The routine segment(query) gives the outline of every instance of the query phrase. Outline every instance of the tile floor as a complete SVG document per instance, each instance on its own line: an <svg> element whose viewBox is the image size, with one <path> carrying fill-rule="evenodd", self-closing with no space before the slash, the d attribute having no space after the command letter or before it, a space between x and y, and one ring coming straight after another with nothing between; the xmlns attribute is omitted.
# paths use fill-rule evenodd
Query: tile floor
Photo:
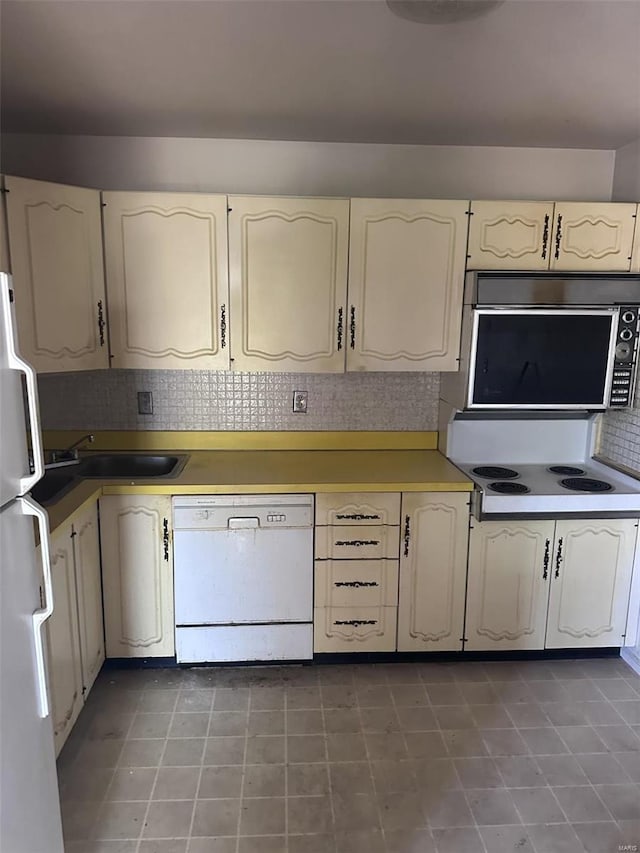
<svg viewBox="0 0 640 853"><path fill-rule="evenodd" d="M613 853L640 850L640 679L619 658L569 661L487 662L108 671L101 674L60 758L59 774L67 853L436 853Z"/></svg>

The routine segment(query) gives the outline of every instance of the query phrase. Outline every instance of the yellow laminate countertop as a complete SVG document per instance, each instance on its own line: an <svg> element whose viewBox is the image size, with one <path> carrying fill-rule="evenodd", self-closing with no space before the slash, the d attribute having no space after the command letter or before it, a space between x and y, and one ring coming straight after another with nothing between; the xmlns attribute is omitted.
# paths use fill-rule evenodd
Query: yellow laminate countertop
<svg viewBox="0 0 640 853"><path fill-rule="evenodd" d="M175 478L164 477L129 480L85 479L56 502L47 507L52 532L101 494L159 494L170 495L276 493L446 491L472 491L473 483L437 450L203 450L187 451L189 458L182 472ZM179 455L186 451L164 451Z"/></svg>

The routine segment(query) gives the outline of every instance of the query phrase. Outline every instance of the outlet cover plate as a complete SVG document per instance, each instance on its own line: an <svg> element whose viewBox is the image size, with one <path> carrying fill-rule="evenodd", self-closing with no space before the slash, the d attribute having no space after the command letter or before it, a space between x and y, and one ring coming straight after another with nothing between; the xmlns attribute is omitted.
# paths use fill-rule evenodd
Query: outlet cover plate
<svg viewBox="0 0 640 853"><path fill-rule="evenodd" d="M138 409L138 413L142 415L149 415L153 414L153 399L152 392L148 391L137 391Z"/></svg>
<svg viewBox="0 0 640 853"><path fill-rule="evenodd" d="M306 414L308 410L308 391L294 391L293 398L293 413L302 413Z"/></svg>

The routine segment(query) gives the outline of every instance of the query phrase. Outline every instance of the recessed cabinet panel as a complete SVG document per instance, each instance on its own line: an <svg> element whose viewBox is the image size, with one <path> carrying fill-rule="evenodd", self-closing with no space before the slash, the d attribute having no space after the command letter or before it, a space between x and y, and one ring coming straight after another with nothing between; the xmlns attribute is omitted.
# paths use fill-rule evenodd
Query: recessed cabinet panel
<svg viewBox="0 0 640 853"><path fill-rule="evenodd" d="M105 253L111 324L111 343L114 367L224 369L229 366L228 343L227 205L226 196L166 193L119 193L104 193Z"/></svg>
<svg viewBox="0 0 640 853"><path fill-rule="evenodd" d="M347 370L406 371L457 370L467 230L467 202L378 199L351 199Z"/></svg>
<svg viewBox="0 0 640 853"><path fill-rule="evenodd" d="M7 177L7 206L16 312L22 355L40 372L96 369L108 366L108 350L99 191L94 190Z"/></svg>
<svg viewBox="0 0 640 853"><path fill-rule="evenodd" d="M83 705L82 663L81 658L73 548L70 525L61 529L51 539L51 563L54 611L46 625L49 682L56 755L60 751Z"/></svg>
<svg viewBox="0 0 640 853"><path fill-rule="evenodd" d="M329 652L395 651L396 645L397 606L391 607L327 607L314 609L314 653Z"/></svg>
<svg viewBox="0 0 640 853"><path fill-rule="evenodd" d="M554 533L554 521L496 522L473 522L470 537L465 650L518 649L544 649L547 606Z"/></svg>
<svg viewBox="0 0 640 853"><path fill-rule="evenodd" d="M462 650L469 513L469 496L465 493L405 493L403 497L402 512L398 630L398 650L451 651Z"/></svg>
<svg viewBox="0 0 640 853"><path fill-rule="evenodd" d="M167 496L128 495L124 496L106 496L100 499L103 582L106 624L106 648L108 657L134 657L169 656L174 654L173 563L170 523L171 519L171 498Z"/></svg>
<svg viewBox="0 0 640 853"><path fill-rule="evenodd" d="M550 595L546 642L547 648L554 648L623 646L638 522L633 519L620 520L557 521L553 577Z"/></svg>
<svg viewBox="0 0 640 853"><path fill-rule="evenodd" d="M555 206L555 214L551 268L560 270L629 271L630 267L637 205L618 203L580 203L558 202Z"/></svg>
<svg viewBox="0 0 640 853"><path fill-rule="evenodd" d="M471 270L491 269L526 270L546 270L549 265L554 206L553 202L473 201L471 207L467 256L467 268Z"/></svg>
<svg viewBox="0 0 640 853"><path fill-rule="evenodd" d="M347 608L386 606L393 606L397 605L398 587L398 560L324 560L315 562L315 607L343 607Z"/></svg>
<svg viewBox="0 0 640 853"><path fill-rule="evenodd" d="M232 356L234 369L311 372L343 372L347 330L345 311L349 223L349 201L340 199L229 197L229 260L231 294Z"/></svg>
<svg viewBox="0 0 640 853"><path fill-rule="evenodd" d="M316 525L339 525L343 526L398 525L400 516L400 493L318 493L316 497Z"/></svg>
<svg viewBox="0 0 640 853"><path fill-rule="evenodd" d="M104 634L99 535L97 508L97 504L90 507L73 521L73 545L76 573L80 637L82 653L82 670L85 693L89 691L95 680L105 659Z"/></svg>

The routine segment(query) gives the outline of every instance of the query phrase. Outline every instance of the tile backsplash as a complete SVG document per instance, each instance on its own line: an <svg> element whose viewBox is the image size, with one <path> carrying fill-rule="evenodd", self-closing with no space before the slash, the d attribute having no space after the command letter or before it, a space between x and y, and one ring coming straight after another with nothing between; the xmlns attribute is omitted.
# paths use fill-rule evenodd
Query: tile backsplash
<svg viewBox="0 0 640 853"><path fill-rule="evenodd" d="M609 411L604 416L601 427L599 447L599 453L617 463L622 464L640 473L640 401L636 400L635 407L627 411Z"/></svg>
<svg viewBox="0 0 640 853"><path fill-rule="evenodd" d="M134 430L238 430L437 430L440 375L436 373L364 373L342 374L248 373L229 371L129 370L111 370L42 375L38 378L43 429ZM138 391L150 391L153 396L153 415L138 415ZM293 391L308 391L308 414L293 414Z"/></svg>

